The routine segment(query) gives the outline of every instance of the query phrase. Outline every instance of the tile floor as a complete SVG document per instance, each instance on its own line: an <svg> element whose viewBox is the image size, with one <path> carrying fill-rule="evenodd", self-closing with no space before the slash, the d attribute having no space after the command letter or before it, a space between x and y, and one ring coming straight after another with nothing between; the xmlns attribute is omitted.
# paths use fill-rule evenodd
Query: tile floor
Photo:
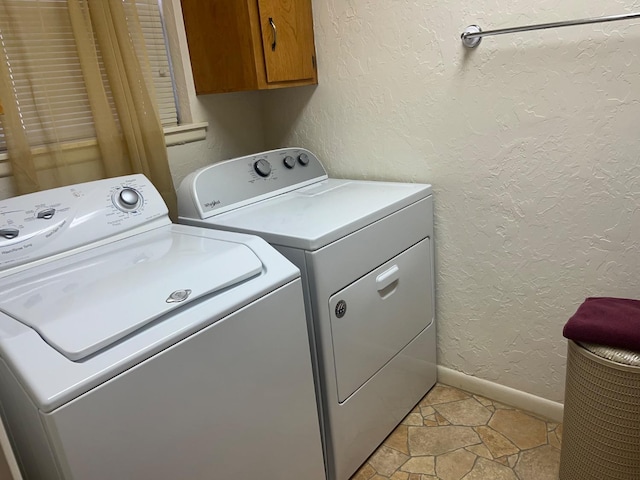
<svg viewBox="0 0 640 480"><path fill-rule="evenodd" d="M436 384L350 480L554 480L558 479L562 425L548 421L500 403L442 384Z"/></svg>

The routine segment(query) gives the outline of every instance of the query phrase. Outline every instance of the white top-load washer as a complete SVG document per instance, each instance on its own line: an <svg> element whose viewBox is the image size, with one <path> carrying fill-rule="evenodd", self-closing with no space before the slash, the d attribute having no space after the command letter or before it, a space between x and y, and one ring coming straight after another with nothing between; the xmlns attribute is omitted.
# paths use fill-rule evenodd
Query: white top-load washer
<svg viewBox="0 0 640 480"><path fill-rule="evenodd" d="M323 438L329 479L345 480L358 468L436 381L436 345L434 312L433 235L433 205L430 185L345 180L329 178L319 160L312 152L299 148L286 148L243 157L208 166L189 175L178 188L179 221L188 224L260 235L301 269L316 372L320 414L323 420Z"/></svg>
<svg viewBox="0 0 640 480"><path fill-rule="evenodd" d="M82 480L255 478L324 480L325 476L299 270L261 239L253 236L171 224L165 204L152 184L141 174L54 189L0 201L0 400L2 416L25 479L77 479Z"/></svg>

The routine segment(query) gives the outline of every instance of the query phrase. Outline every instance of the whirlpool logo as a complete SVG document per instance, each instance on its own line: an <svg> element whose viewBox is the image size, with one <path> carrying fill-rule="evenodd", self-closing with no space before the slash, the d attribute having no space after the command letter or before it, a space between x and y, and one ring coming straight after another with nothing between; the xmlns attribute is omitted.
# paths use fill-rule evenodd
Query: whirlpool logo
<svg viewBox="0 0 640 480"><path fill-rule="evenodd" d="M221 203L221 201L219 200L215 200L208 202L204 203L204 206L207 208L213 208Z"/></svg>

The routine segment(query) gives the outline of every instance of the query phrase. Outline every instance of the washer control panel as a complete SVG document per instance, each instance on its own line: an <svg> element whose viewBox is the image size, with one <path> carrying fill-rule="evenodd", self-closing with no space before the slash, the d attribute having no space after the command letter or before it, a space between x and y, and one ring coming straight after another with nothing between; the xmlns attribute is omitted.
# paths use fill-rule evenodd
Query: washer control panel
<svg viewBox="0 0 640 480"><path fill-rule="evenodd" d="M50 256L117 235L121 236L145 226L153 220L163 217L169 222L165 203L151 182L141 174L102 180L48 190L11 198L0 201L0 270Z"/></svg>
<svg viewBox="0 0 640 480"><path fill-rule="evenodd" d="M229 160L211 165L195 172L185 178L178 189L178 198L179 216L183 218L205 218L289 191L326 179L327 173L318 158L310 151L300 148L283 148Z"/></svg>

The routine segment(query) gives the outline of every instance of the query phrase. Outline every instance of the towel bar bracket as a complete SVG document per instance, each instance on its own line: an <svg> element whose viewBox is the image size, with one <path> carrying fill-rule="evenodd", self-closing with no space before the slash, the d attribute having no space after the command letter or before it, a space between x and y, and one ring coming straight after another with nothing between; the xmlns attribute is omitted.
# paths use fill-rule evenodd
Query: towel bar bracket
<svg viewBox="0 0 640 480"><path fill-rule="evenodd" d="M482 36L468 36L469 34L478 33L482 32L482 29L477 25L469 25L464 31L461 36L462 41L464 46L468 48L474 48L478 46L482 40Z"/></svg>

